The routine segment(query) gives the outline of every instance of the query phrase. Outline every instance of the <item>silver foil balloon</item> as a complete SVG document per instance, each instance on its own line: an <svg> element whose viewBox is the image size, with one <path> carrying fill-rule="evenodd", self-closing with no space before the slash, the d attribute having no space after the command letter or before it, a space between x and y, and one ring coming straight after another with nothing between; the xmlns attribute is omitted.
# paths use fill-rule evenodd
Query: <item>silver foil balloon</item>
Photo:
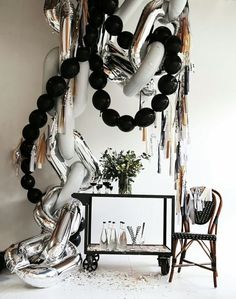
<svg viewBox="0 0 236 299"><path fill-rule="evenodd" d="M162 8L163 0L156 0L148 3L145 7L142 13L135 31L129 54L130 56L130 61L134 69L137 70L139 67L142 61L142 57L146 54L146 48L147 44L146 42L147 38L151 32L154 23L158 17L164 14L164 10Z"/></svg>
<svg viewBox="0 0 236 299"><path fill-rule="evenodd" d="M60 62L63 62L65 59L70 58L73 52L73 47L72 49L73 42L73 38L74 30L73 32L74 12L74 7L72 3L68 0L62 0L60 6Z"/></svg>
<svg viewBox="0 0 236 299"><path fill-rule="evenodd" d="M34 218L37 224L41 227L43 231L50 231L50 232L54 230L56 226L56 224L58 217L55 213L55 205L59 194L62 188L61 186L54 186L50 188L49 187L46 193L43 197L41 202L37 203L33 212Z"/></svg>
<svg viewBox="0 0 236 299"><path fill-rule="evenodd" d="M65 278L70 272L72 270L80 265L82 260L80 254L75 246L69 241L65 249L63 258L57 260L53 263L41 262L35 258L35 263L31 262L32 256L29 260L29 257L18 252L18 244L13 245L6 250L5 257L7 267L11 272L15 274L26 283L34 287L43 288L52 286L56 283ZM45 244L38 243L40 246Z"/></svg>
<svg viewBox="0 0 236 299"><path fill-rule="evenodd" d="M60 30L59 12L59 10L60 0L45 0L44 7L44 13L47 21L49 25L54 31L59 32Z"/></svg>
<svg viewBox="0 0 236 299"><path fill-rule="evenodd" d="M100 168L99 170L99 165L96 159L87 145L82 136L79 132L75 131L74 130L75 147L75 151L81 162L84 166L87 171L87 174L83 181L82 185L80 188L81 191L88 190L86 189L91 188L91 182L97 182L97 181L101 175Z"/></svg>
<svg viewBox="0 0 236 299"><path fill-rule="evenodd" d="M12 273L16 273L26 283L36 287L47 287L52 285L61 279L75 267L81 263L81 256L77 249L69 240L70 236L77 231L81 222L81 213L80 215L81 203L78 201L73 199L72 201L63 207L52 231L45 231L41 234L25 240L17 244L12 245L6 250L5 255L6 266ZM56 188L49 190L48 194L54 194L53 192L58 191ZM45 230L45 224L42 228Z"/></svg>
<svg viewBox="0 0 236 299"><path fill-rule="evenodd" d="M62 182L64 184L67 180L69 170L69 166L68 165L61 155L58 148L58 142L57 138L58 128L58 116L56 113L56 115L53 119L51 125L48 129L47 151L47 158L55 170Z"/></svg>

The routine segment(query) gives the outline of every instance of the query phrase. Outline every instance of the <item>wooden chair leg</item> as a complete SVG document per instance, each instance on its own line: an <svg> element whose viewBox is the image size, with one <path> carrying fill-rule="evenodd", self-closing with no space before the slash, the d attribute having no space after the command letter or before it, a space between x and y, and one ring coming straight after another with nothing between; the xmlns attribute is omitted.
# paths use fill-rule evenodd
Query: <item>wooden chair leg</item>
<svg viewBox="0 0 236 299"><path fill-rule="evenodd" d="M184 257L185 259L186 254L186 250L184 250L185 246L186 248L187 240L184 240L182 244L181 245L181 250L182 252L180 256L180 260L179 265L182 265L183 261ZM181 271L181 267L178 267L178 273L182 272Z"/></svg>
<svg viewBox="0 0 236 299"><path fill-rule="evenodd" d="M176 264L176 251L178 240L178 239L174 240L173 241L173 252L172 263L170 275L169 280L169 282L172 282L173 277L174 273L174 268Z"/></svg>
<svg viewBox="0 0 236 299"><path fill-rule="evenodd" d="M217 285L217 278L218 274L217 271L216 256L216 241L212 241L211 247L212 249L211 253L212 261L213 277L214 286L216 289Z"/></svg>

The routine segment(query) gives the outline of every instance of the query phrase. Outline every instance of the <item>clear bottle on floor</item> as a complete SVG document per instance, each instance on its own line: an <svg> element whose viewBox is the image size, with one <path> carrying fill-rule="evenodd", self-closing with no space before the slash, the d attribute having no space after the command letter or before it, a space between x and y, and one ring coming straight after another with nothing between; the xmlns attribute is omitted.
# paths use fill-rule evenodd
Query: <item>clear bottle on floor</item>
<svg viewBox="0 0 236 299"><path fill-rule="evenodd" d="M112 251L117 249L117 237L115 225L115 222L112 222L111 233L110 231L110 236L108 244L108 248L111 252Z"/></svg>
<svg viewBox="0 0 236 299"><path fill-rule="evenodd" d="M106 222L104 221L103 223L102 230L100 238L100 248L105 250L106 248L107 250L108 242L107 231L106 226Z"/></svg>
<svg viewBox="0 0 236 299"><path fill-rule="evenodd" d="M125 222L121 221L120 222L120 229L119 233L118 248L119 250L124 251L127 249L127 238L125 226Z"/></svg>

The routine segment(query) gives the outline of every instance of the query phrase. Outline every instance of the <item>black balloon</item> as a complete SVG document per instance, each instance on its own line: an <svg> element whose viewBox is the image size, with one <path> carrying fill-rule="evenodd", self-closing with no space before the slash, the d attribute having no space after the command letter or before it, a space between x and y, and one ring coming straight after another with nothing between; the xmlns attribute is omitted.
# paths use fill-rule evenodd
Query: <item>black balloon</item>
<svg viewBox="0 0 236 299"><path fill-rule="evenodd" d="M164 70L169 74L175 74L180 70L182 66L182 62L181 58L177 55L167 55L164 62Z"/></svg>
<svg viewBox="0 0 236 299"><path fill-rule="evenodd" d="M166 41L172 34L169 28L168 28L164 26L159 26L161 27L156 28L154 32L151 34L150 38L150 42L158 41L164 44Z"/></svg>
<svg viewBox="0 0 236 299"><path fill-rule="evenodd" d="M46 88L48 94L53 97L58 97L64 94L66 90L67 85L66 84L65 80L60 76L55 76L51 78L47 81Z"/></svg>
<svg viewBox="0 0 236 299"><path fill-rule="evenodd" d="M106 91L102 90L97 90L94 94L92 100L93 104L95 108L101 111L103 111L109 107L111 102L110 96Z"/></svg>
<svg viewBox="0 0 236 299"><path fill-rule="evenodd" d="M87 25L86 28L86 33L84 37L84 39L85 45L89 47L92 46L97 43L98 37L98 32L97 28L94 27L90 25Z"/></svg>
<svg viewBox="0 0 236 299"><path fill-rule="evenodd" d="M80 66L78 60L75 58L71 58L64 60L61 66L61 75L63 78L70 79L74 77L78 74L80 70Z"/></svg>
<svg viewBox="0 0 236 299"><path fill-rule="evenodd" d="M40 128L44 126L47 122L47 117L46 113L39 110L35 110L32 112L31 113L29 117L29 122L32 126L36 128Z"/></svg>
<svg viewBox="0 0 236 299"><path fill-rule="evenodd" d="M28 174L25 174L21 179L21 185L24 189L28 190L34 187L35 183L35 181L34 177Z"/></svg>
<svg viewBox="0 0 236 299"><path fill-rule="evenodd" d="M72 235L69 240L71 241L69 242L72 242L76 247L79 246L80 242L81 244L81 237L79 233L75 233L77 234Z"/></svg>
<svg viewBox="0 0 236 299"><path fill-rule="evenodd" d="M162 94L157 94L159 95L155 95L152 100L151 104L152 108L154 111L159 112L163 111L167 108L169 104L169 100L167 96Z"/></svg>
<svg viewBox="0 0 236 299"><path fill-rule="evenodd" d="M26 174L30 174L31 173L30 170L30 159L28 158L26 159L24 159L21 163L21 168L22 172Z"/></svg>
<svg viewBox="0 0 236 299"><path fill-rule="evenodd" d="M102 12L97 8L93 6L93 8L92 6L89 12L89 23L96 27L100 27L103 23L104 19L105 16L103 12Z"/></svg>
<svg viewBox="0 0 236 299"><path fill-rule="evenodd" d="M89 48L85 47L81 47L77 49L76 58L79 60L77 61L84 62L86 61L89 60L90 52Z"/></svg>
<svg viewBox="0 0 236 299"><path fill-rule="evenodd" d="M51 110L54 106L54 101L48 94L44 94L40 96L37 101L37 106L39 110L43 112L47 112Z"/></svg>
<svg viewBox="0 0 236 299"><path fill-rule="evenodd" d="M115 36L119 35L122 31L123 27L123 23L120 17L115 15L111 15L113 16L108 17L105 22L104 24L105 28L109 34Z"/></svg>
<svg viewBox="0 0 236 299"><path fill-rule="evenodd" d="M133 35L132 33L127 31L124 31L120 33L117 38L117 42L120 47L124 49L129 49L129 48L131 45L133 39Z"/></svg>
<svg viewBox="0 0 236 299"><path fill-rule="evenodd" d="M95 89L102 89L106 86L107 82L107 78L106 74L102 71L95 71L90 75L89 80L89 82L92 88L93 87Z"/></svg>
<svg viewBox="0 0 236 299"><path fill-rule="evenodd" d="M0 252L0 271L6 268L6 263L5 262L4 255L5 253L4 252Z"/></svg>
<svg viewBox="0 0 236 299"><path fill-rule="evenodd" d="M112 15L118 7L119 1L117 0L100 0L100 4L101 8L105 14Z"/></svg>
<svg viewBox="0 0 236 299"><path fill-rule="evenodd" d="M166 51L171 53L175 53L176 54L181 51L182 45L182 43L179 37L175 36L171 36L166 42L165 47Z"/></svg>
<svg viewBox="0 0 236 299"><path fill-rule="evenodd" d="M135 126L133 117L132 117L128 115L125 115L121 116L118 120L117 125L120 130L124 132L129 132L134 129Z"/></svg>
<svg viewBox="0 0 236 299"><path fill-rule="evenodd" d="M135 118L135 122L137 126L142 127L147 127L154 123L155 119L155 112L150 108L142 108L136 113Z"/></svg>
<svg viewBox="0 0 236 299"><path fill-rule="evenodd" d="M116 111L112 109L106 109L102 114L102 118L104 122L106 125L111 126L113 127L117 125L117 122L119 118L119 113Z"/></svg>
<svg viewBox="0 0 236 299"><path fill-rule="evenodd" d="M30 141L24 140L21 144L20 149L21 155L26 158L27 157L29 158L31 156L32 146L33 148L33 143Z"/></svg>
<svg viewBox="0 0 236 299"><path fill-rule="evenodd" d="M89 59L90 70L91 69L93 71L97 70L101 70L103 67L103 62L102 58L98 55L96 54L92 54Z"/></svg>
<svg viewBox="0 0 236 299"><path fill-rule="evenodd" d="M161 77L158 82L158 88L161 93L165 95L169 95L174 93L177 89L178 85L178 82L174 76L170 75L165 75Z"/></svg>
<svg viewBox="0 0 236 299"><path fill-rule="evenodd" d="M36 203L35 204L39 202L42 198L43 194L42 193L39 189L35 188L28 190L27 195L28 200L32 203Z"/></svg>
<svg viewBox="0 0 236 299"><path fill-rule="evenodd" d="M78 232L82 232L85 228L86 226L86 222L84 218L82 216L81 222L79 227Z"/></svg>
<svg viewBox="0 0 236 299"><path fill-rule="evenodd" d="M36 128L30 124L27 125L23 128L22 133L23 137L27 140L32 141L36 140L39 136L40 133L38 128Z"/></svg>

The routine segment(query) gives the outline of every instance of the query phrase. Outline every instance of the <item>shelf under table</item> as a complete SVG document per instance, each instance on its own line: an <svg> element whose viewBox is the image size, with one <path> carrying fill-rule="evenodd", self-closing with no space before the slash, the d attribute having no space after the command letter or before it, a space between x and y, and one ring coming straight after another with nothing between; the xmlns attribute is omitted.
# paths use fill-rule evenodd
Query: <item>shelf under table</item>
<svg viewBox="0 0 236 299"><path fill-rule="evenodd" d="M118 249L111 251L108 249L101 249L99 244L88 244L87 249L87 253L110 254L128 254L147 255L157 255L161 254L166 255L171 255L171 250L167 246L161 245L150 245L146 244L142 245L133 245L135 246L129 245L128 244L126 250L120 250Z"/></svg>

